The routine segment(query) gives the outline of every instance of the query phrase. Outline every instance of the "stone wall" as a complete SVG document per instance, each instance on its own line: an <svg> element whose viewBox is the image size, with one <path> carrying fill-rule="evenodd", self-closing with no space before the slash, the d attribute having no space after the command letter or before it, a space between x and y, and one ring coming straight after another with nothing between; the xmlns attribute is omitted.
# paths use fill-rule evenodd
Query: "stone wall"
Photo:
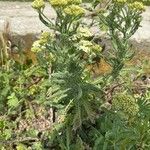
<svg viewBox="0 0 150 150"><path fill-rule="evenodd" d="M39 20L38 17L38 13L31 7L31 3L29 2L23 2L25 3L19 2L0 2L0 30L3 31L5 22L8 21L10 24L10 32L12 36L15 40L14 41L20 40L21 38L25 46L27 41L28 42L30 41L30 44L28 43L30 46L33 40L34 41L39 33L44 30L48 30L48 28L43 25ZM143 14L143 20L141 24L141 26L134 36L133 36L131 40L132 42L138 50L143 50L150 51L150 7L146 7L146 11ZM55 20L56 15L55 12L50 5L47 4L45 9L45 13L47 14L50 19Z"/></svg>

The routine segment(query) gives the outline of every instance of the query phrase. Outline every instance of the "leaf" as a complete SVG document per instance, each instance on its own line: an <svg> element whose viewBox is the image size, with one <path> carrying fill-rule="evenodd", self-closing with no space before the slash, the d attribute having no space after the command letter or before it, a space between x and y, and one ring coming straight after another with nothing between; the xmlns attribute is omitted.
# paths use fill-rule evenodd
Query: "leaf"
<svg viewBox="0 0 150 150"><path fill-rule="evenodd" d="M0 120L0 129L3 130L5 126L5 121L4 120Z"/></svg>
<svg viewBox="0 0 150 150"><path fill-rule="evenodd" d="M76 142L75 149L73 150L85 150L85 147L83 142L81 138L78 136Z"/></svg>
<svg viewBox="0 0 150 150"><path fill-rule="evenodd" d="M84 110L87 115L86 115L88 119L90 119L91 122L94 123L94 120L96 115L92 108L92 106L88 100L85 101L84 99L83 104Z"/></svg>
<svg viewBox="0 0 150 150"><path fill-rule="evenodd" d="M18 144L16 148L16 150L27 150L27 147L26 146L22 144Z"/></svg>
<svg viewBox="0 0 150 150"><path fill-rule="evenodd" d="M6 98L8 98L8 102L7 103L9 107L17 107L19 103L19 101L14 92L9 96Z"/></svg>
<svg viewBox="0 0 150 150"><path fill-rule="evenodd" d="M10 139L12 134L12 130L10 129L5 129L4 132L5 140L6 140Z"/></svg>
<svg viewBox="0 0 150 150"><path fill-rule="evenodd" d="M35 150L43 150L43 146L42 146L41 142L37 142L33 143L32 149L33 148Z"/></svg>
<svg viewBox="0 0 150 150"><path fill-rule="evenodd" d="M93 150L99 150L101 146L104 141L104 140L103 136L98 137L96 140L95 139ZM101 147L101 149L102 149L102 148Z"/></svg>
<svg viewBox="0 0 150 150"><path fill-rule="evenodd" d="M75 130L75 131L82 125L81 114L81 109L79 105L78 105L76 109L75 116L74 114L73 126L73 130Z"/></svg>

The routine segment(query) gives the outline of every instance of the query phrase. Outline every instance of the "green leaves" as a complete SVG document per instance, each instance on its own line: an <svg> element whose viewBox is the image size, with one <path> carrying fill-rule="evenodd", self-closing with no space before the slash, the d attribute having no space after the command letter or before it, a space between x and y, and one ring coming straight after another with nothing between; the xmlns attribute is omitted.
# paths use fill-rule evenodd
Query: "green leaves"
<svg viewBox="0 0 150 150"><path fill-rule="evenodd" d="M18 144L16 148L18 150L26 150L28 148L26 146L22 144Z"/></svg>
<svg viewBox="0 0 150 150"><path fill-rule="evenodd" d="M14 107L14 108L18 106L19 105L19 101L18 98L17 98L15 93L12 93L11 95L6 98L8 98L8 102L7 103L9 107Z"/></svg>

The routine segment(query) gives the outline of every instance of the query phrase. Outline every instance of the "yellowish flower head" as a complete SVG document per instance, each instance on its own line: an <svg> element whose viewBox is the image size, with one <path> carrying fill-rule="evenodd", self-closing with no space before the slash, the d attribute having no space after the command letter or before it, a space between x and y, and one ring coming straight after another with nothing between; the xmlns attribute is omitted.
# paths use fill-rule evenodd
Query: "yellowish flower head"
<svg viewBox="0 0 150 150"><path fill-rule="evenodd" d="M119 4L124 4L128 1L126 0L115 0L113 1Z"/></svg>
<svg viewBox="0 0 150 150"><path fill-rule="evenodd" d="M68 4L78 4L82 3L82 0L65 0L68 1Z"/></svg>
<svg viewBox="0 0 150 150"><path fill-rule="evenodd" d="M69 5L72 4L78 4L82 3L82 0L49 0L50 4L55 7L65 6L69 4Z"/></svg>
<svg viewBox="0 0 150 150"><path fill-rule="evenodd" d="M55 7L59 7L64 6L68 4L68 1L66 0L49 0L50 4Z"/></svg>
<svg viewBox="0 0 150 150"><path fill-rule="evenodd" d="M50 35L50 33L48 32L42 32L41 37L43 39L47 39Z"/></svg>
<svg viewBox="0 0 150 150"><path fill-rule="evenodd" d="M145 10L144 6L142 2L137 2L136 0L136 2L129 4L129 8L133 9L134 10L141 11L145 11Z"/></svg>
<svg viewBox="0 0 150 150"><path fill-rule="evenodd" d="M85 13L85 9L77 5L72 4L72 5L67 6L64 10L65 14L72 16L76 16L83 15Z"/></svg>
<svg viewBox="0 0 150 150"><path fill-rule="evenodd" d="M28 94L31 95L35 94L37 92L38 88L38 86L34 84L35 85L30 86L29 89Z"/></svg>
<svg viewBox="0 0 150 150"><path fill-rule="evenodd" d="M88 54L93 53L98 54L96 53L101 52L102 49L100 45L90 42L92 41L85 40L81 40L79 43L79 47L78 48Z"/></svg>
<svg viewBox="0 0 150 150"><path fill-rule="evenodd" d="M97 52L101 52L102 51L102 47L101 46L97 44L93 44L92 49L95 53Z"/></svg>
<svg viewBox="0 0 150 150"><path fill-rule="evenodd" d="M37 53L41 51L42 51L41 44L40 46L40 41L38 40L34 42L32 46L31 51Z"/></svg>
<svg viewBox="0 0 150 150"><path fill-rule="evenodd" d="M91 48L93 45L93 43L87 40L81 40L79 43L79 47L78 48L86 53L90 53L91 52Z"/></svg>
<svg viewBox="0 0 150 150"><path fill-rule="evenodd" d="M77 36L78 38L87 37L91 37L93 35L90 31L89 28L85 27L79 27L77 30Z"/></svg>
<svg viewBox="0 0 150 150"><path fill-rule="evenodd" d="M34 42L32 46L31 51L36 52L36 53L41 51L45 49L45 45L50 41L54 41L55 37L55 35L53 33L49 32L43 32L41 35L40 39Z"/></svg>
<svg viewBox="0 0 150 150"><path fill-rule="evenodd" d="M139 111L139 107L135 100L132 96L124 94L120 93L122 94L118 94L114 96L112 103L112 105L115 109L115 110L123 112L125 114L130 117L135 116Z"/></svg>
<svg viewBox="0 0 150 150"><path fill-rule="evenodd" d="M40 44L45 44L50 40L54 40L54 36L56 36L52 33L48 32L43 32L41 35L39 42L40 40Z"/></svg>
<svg viewBox="0 0 150 150"><path fill-rule="evenodd" d="M45 7L45 4L43 0L37 0L33 1L31 5L33 8L38 10Z"/></svg>
<svg viewBox="0 0 150 150"><path fill-rule="evenodd" d="M94 44L90 41L86 40L81 40L79 43L79 44L87 47L90 47Z"/></svg>

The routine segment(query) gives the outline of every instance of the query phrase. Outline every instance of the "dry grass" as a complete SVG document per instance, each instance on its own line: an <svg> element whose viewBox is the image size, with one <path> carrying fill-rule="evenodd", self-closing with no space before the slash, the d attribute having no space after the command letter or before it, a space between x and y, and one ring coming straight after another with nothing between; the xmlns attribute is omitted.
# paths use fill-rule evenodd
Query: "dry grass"
<svg viewBox="0 0 150 150"><path fill-rule="evenodd" d="M11 34L11 26L9 22L10 21L6 21L6 24L5 22L3 32L0 33L0 55L1 65L4 65L7 61L8 59L12 59L22 64L25 64L30 61L33 63L37 63L36 56L31 50L31 47L35 39L33 34L28 34L24 36L17 38L19 39L15 41L15 36L14 38ZM19 42L19 46L18 44Z"/></svg>

